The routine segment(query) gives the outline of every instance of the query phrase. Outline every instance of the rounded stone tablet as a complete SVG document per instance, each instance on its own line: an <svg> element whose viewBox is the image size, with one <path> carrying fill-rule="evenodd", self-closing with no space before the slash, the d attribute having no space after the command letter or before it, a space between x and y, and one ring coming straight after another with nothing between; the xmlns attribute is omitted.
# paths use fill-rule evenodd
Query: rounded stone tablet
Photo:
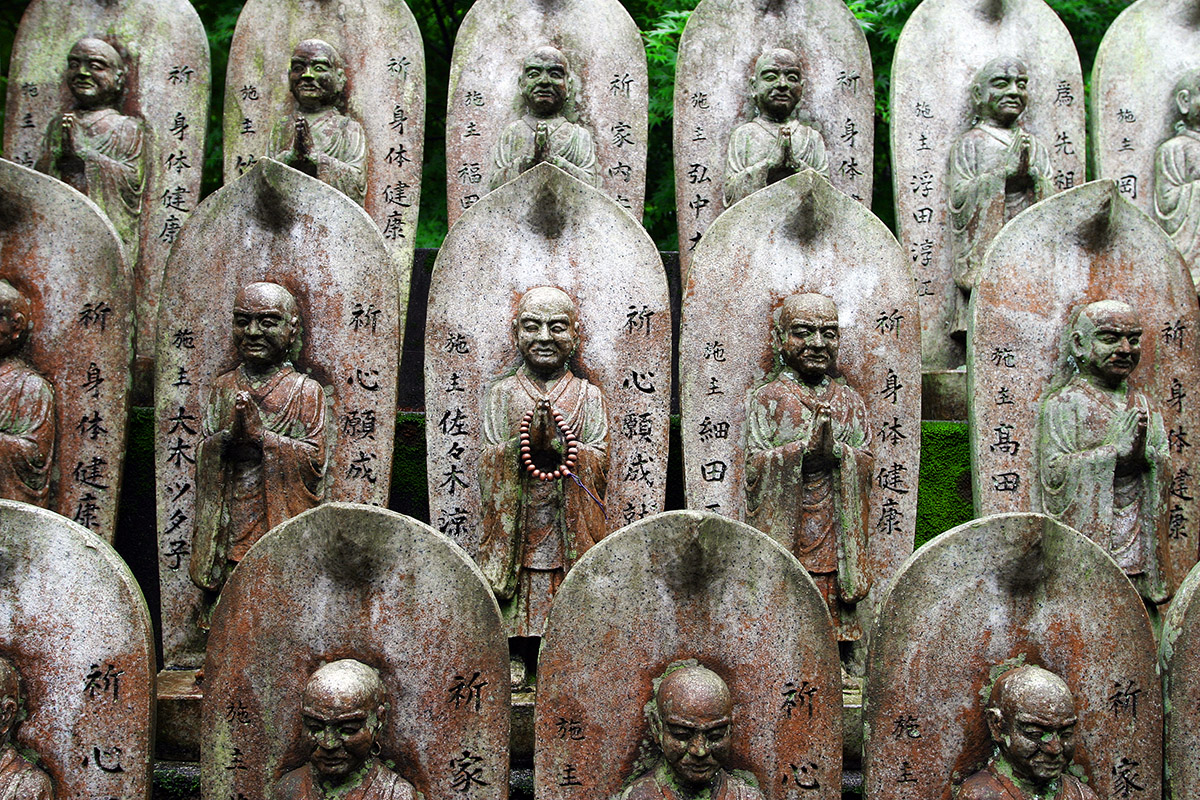
<svg viewBox="0 0 1200 800"><path fill-rule="evenodd" d="M139 587L123 561L110 546L84 528L56 514L22 503L4 500L0 502L0 656L19 676L24 715L18 718L14 743L27 756L37 756L37 769L27 769L7 760L0 782L10 792L14 776L26 787L36 786L38 771L47 776L56 798L150 798L154 735L155 655L151 619Z"/></svg>
<svg viewBox="0 0 1200 800"><path fill-rule="evenodd" d="M0 446L0 492L9 498L42 505L76 521L110 543L114 537L125 450L134 326L134 288L116 231L94 203L64 183L11 162L0 159L0 277L11 286L0 293L7 308L13 289L28 302L31 327L17 348L0 358L0 404L5 410L0 428L7 443Z"/></svg>
<svg viewBox="0 0 1200 800"><path fill-rule="evenodd" d="M1061 676L1073 695L1076 716L1074 761L1079 775L1101 798L1120 798L1125 779L1142 787L1146 797L1160 796L1162 708L1153 635L1143 603L1115 562L1085 536L1047 517L1034 514L1004 514L966 523L926 543L900 568L883 599L871 643L864 701L866 791L875 798L951 798L954 787L985 766L994 749L983 711L991 684L1006 668L1035 664Z"/></svg>
<svg viewBox="0 0 1200 800"><path fill-rule="evenodd" d="M160 580L162 593L164 660L168 667L198 666L202 655L202 592L189 576L189 559L197 552L198 494L210 510L205 542L219 519L243 538L233 543L243 551L252 543L243 531L253 527L259 536L283 519L326 499L385 505L390 475L401 320L394 269L379 231L360 206L326 183L265 158L253 170L206 199L180 235L164 279L156 393L156 446ZM241 373L254 354L240 354L233 334L240 323L254 334L248 317L238 324L234 307L246 289L258 282L274 283L271 293L290 296L300 332L280 358L293 364L278 380L258 385ZM264 449L260 479L229 461L254 463L253 455L228 454L220 441L236 397L236 390L248 390L271 447ZM272 499L261 522L244 516L233 522L226 509L246 493ZM225 565L220 545L207 549L217 568ZM246 475L244 486L234 493L235 475ZM229 562L242 556L230 546Z"/></svg>
<svg viewBox="0 0 1200 800"><path fill-rule="evenodd" d="M508 651L496 605L478 569L461 549L426 525L385 509L331 502L281 524L255 546L228 581L216 612L205 665L201 726L201 783L205 797L280 797L293 772L303 775L311 748L302 701L312 674L324 664L351 658L373 670L381 680L385 709L372 756L389 767L367 777L378 782L391 770L430 800L451 800L466 788L472 797L495 800L507 797L509 770L509 693Z"/></svg>
<svg viewBox="0 0 1200 800"><path fill-rule="evenodd" d="M590 550L565 579L556 598L541 648L535 723L535 793L546 800L574 797L576 791L598 799L612 796L651 766L651 736L644 713L655 680L675 661L693 659L722 678L733 698L733 727L726 771L749 770L768 800L800 796L837 799L841 789L841 679L837 652L823 598L797 561L770 538L741 523L703 512L680 511L657 515L624 528Z"/></svg>
<svg viewBox="0 0 1200 800"><path fill-rule="evenodd" d="M845 3L833 0L702 0L691 14L679 43L674 102L674 155L681 273L686 277L699 238L728 205L762 180L741 178L739 173L751 167L746 151L759 155L759 149L731 146L736 131L773 132L779 128L756 111L753 83L759 58L768 51L785 49L797 58L802 85L799 100L788 117L816 131L822 141L820 156L810 155L809 161L819 160L834 186L870 207L873 183L874 125L874 84L870 55L864 33ZM756 138L748 133L739 138L743 144ZM739 180L744 188L729 194Z"/></svg>
<svg viewBox="0 0 1200 800"><path fill-rule="evenodd" d="M1159 654L1163 675L1163 694L1165 721L1165 799L1176 800L1194 797L1200 789L1200 766L1195 757L1200 741L1200 642L1197 618L1200 607L1197 603L1197 589L1200 585L1200 567L1192 569L1176 594L1164 619Z"/></svg>
<svg viewBox="0 0 1200 800"><path fill-rule="evenodd" d="M1103 179L1059 194L1024 212L993 241L972 306L968 377L975 507L978 515L1072 506L1061 511L1063 521L1102 542L1113 517L1112 464L1103 478L1103 456L1094 448L1107 445L1106 421L1124 407L1146 407L1148 419L1142 502L1148 511L1143 527L1146 556L1154 555L1168 595L1195 562L1200 513L1193 498L1197 469L1190 438L1200 427L1200 405L1190 398L1190 387L1200 384L1200 365L1195 356L1200 316L1192 283L1181 257L1165 233L1121 194L1117 183ZM1101 300L1128 303L1140 329L1140 361L1110 400L1084 387L1098 399L1094 413L1081 410L1088 404L1072 389L1084 377L1078 355L1068 353L1071 321L1084 306ZM1120 560L1122 543L1115 534L1110 551ZM1084 497L1083 486L1096 486L1095 502ZM1161 591L1146 594L1160 603L1164 598ZM1037 436L1040 416L1045 434ZM1085 477L1095 467L1095 481Z"/></svg>

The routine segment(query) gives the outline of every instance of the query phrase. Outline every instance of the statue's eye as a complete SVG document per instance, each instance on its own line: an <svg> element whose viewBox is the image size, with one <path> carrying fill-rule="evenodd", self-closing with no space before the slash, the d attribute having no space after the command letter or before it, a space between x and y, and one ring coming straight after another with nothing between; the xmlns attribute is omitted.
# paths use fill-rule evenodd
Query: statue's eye
<svg viewBox="0 0 1200 800"><path fill-rule="evenodd" d="M709 742L717 743L723 740L727 734L727 728L723 726L712 730L707 733L707 738Z"/></svg>
<svg viewBox="0 0 1200 800"><path fill-rule="evenodd" d="M1140 345L1140 336L1130 336L1128 340L1131 346L1136 346Z"/></svg>

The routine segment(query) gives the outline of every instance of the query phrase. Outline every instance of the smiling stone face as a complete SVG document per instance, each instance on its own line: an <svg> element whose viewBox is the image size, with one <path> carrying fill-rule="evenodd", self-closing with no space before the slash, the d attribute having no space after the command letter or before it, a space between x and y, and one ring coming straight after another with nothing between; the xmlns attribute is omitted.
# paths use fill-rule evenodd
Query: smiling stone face
<svg viewBox="0 0 1200 800"><path fill-rule="evenodd" d="M773 49L763 53L756 63L752 89L755 102L761 112L774 121L781 122L789 117L800 100L804 84L799 58L792 51L785 49Z"/></svg>
<svg viewBox="0 0 1200 800"><path fill-rule="evenodd" d="M289 77L290 90L302 110L311 111L332 105L340 98L345 88L346 78L340 55L332 45L317 39L309 39L300 42L294 49L290 64Z"/></svg>
<svg viewBox="0 0 1200 800"><path fill-rule="evenodd" d="M315 772L327 781L340 782L354 775L366 764L381 726L386 706L383 700L383 685L373 668L352 659L343 659L324 666L315 671L305 689L302 704L303 721L311 751L309 760Z"/></svg>
<svg viewBox="0 0 1200 800"><path fill-rule="evenodd" d="M243 363L253 368L262 368L278 365L287 360L297 332L298 321L295 298L283 287L273 283L253 283L241 290L234 304L232 336L234 344Z"/></svg>
<svg viewBox="0 0 1200 800"><path fill-rule="evenodd" d="M1028 105L1028 69L1022 60L1014 58L1000 58L987 63L979 72L972 87L972 95L979 117L993 122L1003 127L1012 127Z"/></svg>
<svg viewBox="0 0 1200 800"><path fill-rule="evenodd" d="M112 46L102 40L93 38L82 38L72 47L67 59L66 82L79 107L85 109L99 108L114 105L124 88L125 72L124 60Z"/></svg>
<svg viewBox="0 0 1200 800"><path fill-rule="evenodd" d="M799 294L787 298L781 308L776 329L782 358L785 364L793 369L807 383L818 383L836 366L840 336L837 307L830 298L817 294Z"/></svg>
<svg viewBox="0 0 1200 800"><path fill-rule="evenodd" d="M1082 310L1070 335L1071 350L1081 370L1092 379L1109 388L1116 388L1129 377L1140 361L1142 328L1135 310L1127 304L1114 301L1102 301L1088 305Z"/></svg>
<svg viewBox="0 0 1200 800"><path fill-rule="evenodd" d="M1024 666L1007 672L997 680L987 713L989 729L1002 757L1017 778L1040 787L1058 779L1071 761L1075 745L1074 733L1077 720L1073 698L1065 682L1055 674L1036 666Z"/></svg>
<svg viewBox="0 0 1200 800"><path fill-rule="evenodd" d="M732 699L727 686L717 674L703 667L691 666L678 669L663 678L655 695L657 718L654 732L665 761L675 780L691 792L709 785L730 755L732 716Z"/></svg>
<svg viewBox="0 0 1200 800"><path fill-rule="evenodd" d="M569 68L565 56L553 47L542 47L535 50L525 58L519 80L519 87L530 112L536 117L548 117L560 113L566 102L569 92Z"/></svg>
<svg viewBox="0 0 1200 800"><path fill-rule="evenodd" d="M551 287L538 287L527 292L521 299L513 325L513 329L518 349L528 369L540 377L552 377L564 369L577 344L576 318L578 313L571 298L559 289Z"/></svg>

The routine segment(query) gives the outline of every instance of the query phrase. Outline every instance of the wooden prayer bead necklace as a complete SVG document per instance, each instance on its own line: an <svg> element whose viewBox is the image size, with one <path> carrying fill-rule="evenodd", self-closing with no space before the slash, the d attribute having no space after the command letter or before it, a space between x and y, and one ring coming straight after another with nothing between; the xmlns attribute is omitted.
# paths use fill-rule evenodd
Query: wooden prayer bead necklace
<svg viewBox="0 0 1200 800"><path fill-rule="evenodd" d="M552 472L541 471L533 462L529 430L535 413L540 408L549 408L549 401L541 401L535 408L530 410L521 421L519 439L521 458L527 472L539 481L548 481L567 476L573 476L573 470L577 461L579 441L572 428L567 424L559 411L551 409L551 414L556 426L566 445L566 458L562 464Z"/></svg>

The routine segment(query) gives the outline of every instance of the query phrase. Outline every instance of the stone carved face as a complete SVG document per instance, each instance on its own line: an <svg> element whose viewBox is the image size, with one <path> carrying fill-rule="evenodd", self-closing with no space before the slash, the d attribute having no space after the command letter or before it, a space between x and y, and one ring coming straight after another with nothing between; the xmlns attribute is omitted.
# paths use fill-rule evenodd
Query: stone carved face
<svg viewBox="0 0 1200 800"><path fill-rule="evenodd" d="M785 49L773 49L763 53L755 64L755 75L752 82L752 91L756 105L762 113L774 121L781 122L787 119L793 112L801 97L804 85L799 58L792 51Z"/></svg>
<svg viewBox="0 0 1200 800"><path fill-rule="evenodd" d="M295 298L284 287L271 283L253 283L240 290L234 304L232 337L239 356L244 364L257 369L281 364L288 359L297 335L299 322Z"/></svg>
<svg viewBox="0 0 1200 800"><path fill-rule="evenodd" d="M29 300L8 282L0 279L0 358L6 357L20 349L32 327L31 310Z"/></svg>
<svg viewBox="0 0 1200 800"><path fill-rule="evenodd" d="M980 119L990 121L1002 127L1012 127L1028 105L1028 69L1022 60L1014 58L1000 58L987 63L977 74L971 90L976 112Z"/></svg>
<svg viewBox="0 0 1200 800"><path fill-rule="evenodd" d="M1036 666L1023 666L1005 673L996 681L986 713L989 731L1003 758L1018 778L1041 787L1058 779L1071 761L1075 746L1074 731L1077 720L1073 698L1064 681L1055 674Z"/></svg>
<svg viewBox="0 0 1200 800"><path fill-rule="evenodd" d="M549 378L564 370L578 343L577 328L577 310L574 303L566 293L554 287L538 287L527 292L521 299L513 325L513 331L517 346L527 368L540 377Z"/></svg>
<svg viewBox="0 0 1200 800"><path fill-rule="evenodd" d="M302 714L308 744L311 748L309 762L317 775L328 781L340 782L354 775L370 758L386 713L385 690L377 672L372 668L354 659L344 659L327 664L314 672L305 688L302 703Z"/></svg>
<svg viewBox="0 0 1200 800"><path fill-rule="evenodd" d="M686 666L671 672L662 679L655 693L651 718L652 732L663 754L664 759L675 780L681 785L693 792L708 785L723 766L730 754L732 719L732 700L728 688L722 679L712 671L700 666Z"/></svg>
<svg viewBox="0 0 1200 800"><path fill-rule="evenodd" d="M569 66L565 57L561 52L551 47L541 47L529 54L524 61L519 82L519 87L530 112L536 117L551 117L561 112L566 102L569 92Z"/></svg>
<svg viewBox="0 0 1200 800"><path fill-rule="evenodd" d="M1079 311L1070 333L1070 349L1081 371L1108 387L1116 389L1133 372L1140 360L1142 327L1133 308L1127 304L1113 301L1101 301L1087 306Z"/></svg>
<svg viewBox="0 0 1200 800"><path fill-rule="evenodd" d="M831 299L819 294L797 294L786 299L780 309L776 329L781 356L785 364L794 370L805 382L816 383L836 367L840 336L837 307Z"/></svg>
<svg viewBox="0 0 1200 800"><path fill-rule="evenodd" d="M294 49L290 63L289 80L290 89L300 108L307 112L334 105L341 97L346 84L346 76L339 53L332 45L317 39L309 39L300 42Z"/></svg>
<svg viewBox="0 0 1200 800"><path fill-rule="evenodd" d="M78 107L85 109L102 108L114 105L123 91L125 82L125 63L120 54L108 43L96 38L82 38L74 45L68 55L65 79Z"/></svg>
<svg viewBox="0 0 1200 800"><path fill-rule="evenodd" d="M1186 127L1193 130L1200 130L1200 70L1193 70L1184 74L1176 85L1173 97L1177 108Z"/></svg>

